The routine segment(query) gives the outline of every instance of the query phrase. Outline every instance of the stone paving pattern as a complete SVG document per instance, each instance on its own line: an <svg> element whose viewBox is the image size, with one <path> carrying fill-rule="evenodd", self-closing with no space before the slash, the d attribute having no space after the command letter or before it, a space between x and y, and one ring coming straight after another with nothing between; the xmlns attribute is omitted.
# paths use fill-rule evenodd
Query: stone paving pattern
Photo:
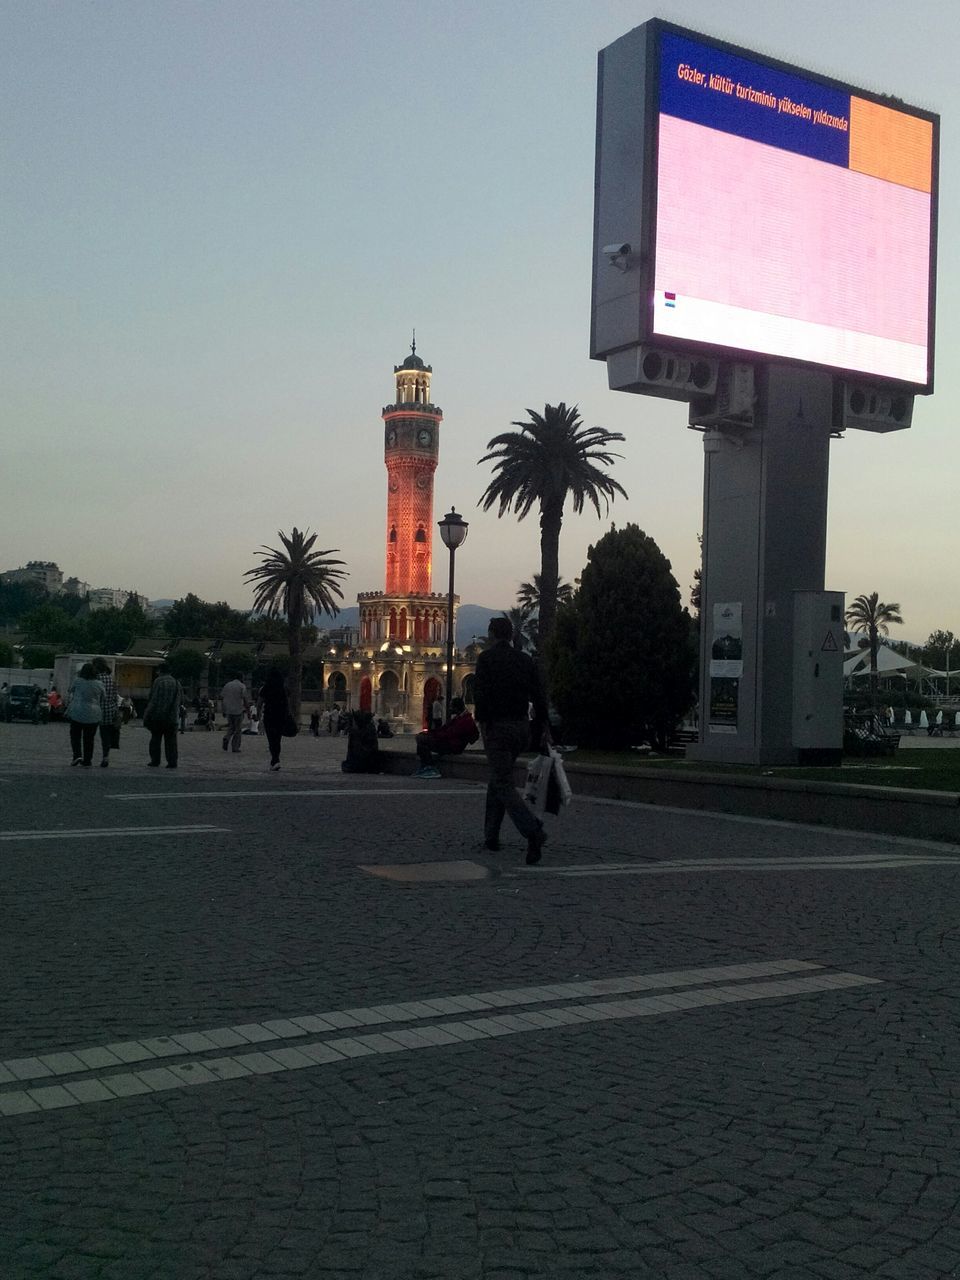
<svg viewBox="0 0 960 1280"><path fill-rule="evenodd" d="M23 1115L0 1118L0 1275L5 1280L234 1280L296 1276L383 1280L520 1280L532 1276L636 1277L641 1280L939 1279L960 1274L960 1180L957 1053L957 865L915 867L560 878L549 867L584 863L931 851L931 846L608 803L576 802L551 824L542 873L517 873L523 846L511 833L497 856L479 846L483 790L450 781L346 777L338 771L345 743L305 737L286 743L283 772L268 774L264 744L246 740L240 758L222 754L217 736L185 734L179 771L144 769L146 734L131 729L109 770L69 769L65 729L0 724L0 832L210 823L230 832L0 843L0 1059L464 992L792 958L877 979L878 984L640 1018L584 1023ZM361 873L360 864L450 859L483 862L493 874L481 882L396 884ZM195 796L213 789L268 793L254 798ZM337 796L291 795L315 787Z"/></svg>

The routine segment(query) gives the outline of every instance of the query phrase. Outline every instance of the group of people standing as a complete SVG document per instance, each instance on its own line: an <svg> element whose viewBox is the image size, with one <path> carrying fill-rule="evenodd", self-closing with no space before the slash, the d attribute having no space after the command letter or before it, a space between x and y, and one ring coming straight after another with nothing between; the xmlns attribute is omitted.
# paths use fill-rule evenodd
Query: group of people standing
<svg viewBox="0 0 960 1280"><path fill-rule="evenodd" d="M82 665L70 689L66 706L73 766L91 767L98 733L101 745L101 767L108 767L110 751L119 746L120 729L125 720L123 704L118 695L109 662L99 657ZM148 767L159 767L163 756L168 769L178 768L178 732L181 728L185 703L183 689L166 664L159 664L141 723L150 733L148 749ZM279 771L282 737L294 731L284 682L280 671L273 670L268 673L256 699L257 718L262 722L270 753L270 769ZM223 687L222 695L228 729L223 740L224 751L232 742L234 751L239 751L244 714L253 708L242 680L237 675Z"/></svg>
<svg viewBox="0 0 960 1280"><path fill-rule="evenodd" d="M73 766L92 767L93 757L98 731L101 745L101 767L108 767L110 751L119 745L119 734L123 719L123 711L109 664L99 657L83 664L69 693L66 709L70 724L70 740Z"/></svg>
<svg viewBox="0 0 960 1280"><path fill-rule="evenodd" d="M451 720L444 726L437 707L431 708L432 729L418 737L419 777L439 777L435 764L445 754L459 754L481 734L489 770L484 820L484 843L489 850L499 850L501 824L507 815L527 842L527 864L539 863L546 837L543 825L514 787L513 770L517 757L531 746L545 750L550 738L546 703L535 662L511 645L512 625L506 617L494 617L489 626L490 643L477 660L475 680L476 722L459 699L451 700ZM123 716L108 662L99 658L84 664L71 688L67 708L73 764L90 768L98 729L102 748L101 768L108 766L110 750L116 745ZM150 733L149 767L159 767L162 748L168 770L178 765L178 731L184 698L182 687L165 664L159 665L142 721ZM279 771L282 738L297 733L281 672L273 668L257 694L256 705L269 748L271 770ZM377 726L368 710L350 716L348 749L344 772L380 772ZM222 689L222 708L227 721L222 750L240 752L244 717L252 707L241 675L235 674Z"/></svg>
<svg viewBox="0 0 960 1280"><path fill-rule="evenodd" d="M282 675L277 669L270 669L254 705L248 697L245 684L239 675L235 675L221 690L222 709L228 723L222 742L223 750L238 753L241 749L244 716L255 712L257 723L262 723L270 754L270 770L279 772L282 737L290 736L292 718Z"/></svg>

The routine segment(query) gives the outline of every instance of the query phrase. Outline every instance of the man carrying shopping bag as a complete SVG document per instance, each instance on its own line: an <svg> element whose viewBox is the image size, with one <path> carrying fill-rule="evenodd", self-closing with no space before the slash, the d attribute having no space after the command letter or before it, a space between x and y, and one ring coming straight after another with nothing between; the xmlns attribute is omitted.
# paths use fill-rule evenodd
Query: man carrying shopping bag
<svg viewBox="0 0 960 1280"><path fill-rule="evenodd" d="M477 660L475 680L475 716L479 725L490 771L484 819L484 839L486 847L493 851L500 850L500 826L506 812L527 843L526 864L533 865L540 861L546 836L542 823L523 800L513 783L514 765L521 751L547 744L549 734L546 703L535 664L530 656L514 649L511 643L513 628L507 617L494 617L490 620L488 634L490 643ZM528 710L533 705L533 722Z"/></svg>

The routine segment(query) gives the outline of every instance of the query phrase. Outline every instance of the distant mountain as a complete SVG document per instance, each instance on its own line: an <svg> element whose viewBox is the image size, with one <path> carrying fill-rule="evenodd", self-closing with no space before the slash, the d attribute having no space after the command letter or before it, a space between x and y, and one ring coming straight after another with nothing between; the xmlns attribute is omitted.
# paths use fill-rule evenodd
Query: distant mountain
<svg viewBox="0 0 960 1280"><path fill-rule="evenodd" d="M470 644L475 637L485 638L490 618L502 614L503 610L493 609L479 605L462 604L458 611L455 641L458 648L463 648ZM332 618L325 614L317 614L315 621L317 626L326 630L344 627L355 627L359 625L359 606L349 606L341 609L337 615Z"/></svg>
<svg viewBox="0 0 960 1280"><path fill-rule="evenodd" d="M458 609L456 632L456 643L458 647L465 647L476 637L482 640L486 638L490 617L501 615L504 611L500 609L493 609L478 605L464 604Z"/></svg>

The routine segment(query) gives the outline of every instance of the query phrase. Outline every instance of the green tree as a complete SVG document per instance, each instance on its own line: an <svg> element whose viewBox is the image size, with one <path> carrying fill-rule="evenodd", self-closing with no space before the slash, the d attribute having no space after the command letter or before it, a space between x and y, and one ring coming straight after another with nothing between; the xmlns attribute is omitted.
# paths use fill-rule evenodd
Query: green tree
<svg viewBox="0 0 960 1280"><path fill-rule="evenodd" d="M342 560L329 558L336 549L313 551L317 535L294 528L288 538L282 531L278 532L284 551L263 546L262 563L246 571L245 576L254 587L253 609L270 617L284 615L287 623L287 639L290 659L291 709L295 717L299 716L302 679L302 631L305 623L311 622L318 609L334 616L340 611L334 597L344 598L338 581L346 576Z"/></svg>
<svg viewBox="0 0 960 1280"><path fill-rule="evenodd" d="M55 646L59 651L76 650L77 642L82 632L82 626L65 612L52 603L45 602L22 616L20 624L32 643Z"/></svg>
<svg viewBox="0 0 960 1280"><path fill-rule="evenodd" d="M860 594L846 610L845 617L851 630L867 635L870 652L870 696L872 705L876 707L878 688L878 671L877 667L880 636L887 636L890 624L902 624L903 620L899 613L900 604L881 602L876 591L868 595Z"/></svg>
<svg viewBox="0 0 960 1280"><path fill-rule="evenodd" d="M224 640L253 639L250 620L246 614L233 608L223 601L212 603L204 601L192 592L174 603L165 615L164 624L166 634L172 638L201 637Z"/></svg>
<svg viewBox="0 0 960 1280"><path fill-rule="evenodd" d="M94 653L113 654L124 652L135 638L152 636L157 626L152 619L148 619L139 604L128 602L122 609L112 608L94 610L78 621L79 626L77 639L78 651Z"/></svg>
<svg viewBox="0 0 960 1280"><path fill-rule="evenodd" d="M240 677L248 677L256 665L256 658L252 651L237 650L229 653L222 658L221 663L226 680L232 677L226 673L235 674Z"/></svg>
<svg viewBox="0 0 960 1280"><path fill-rule="evenodd" d="M250 639L268 642L285 640L287 632L285 622L280 618L261 616L249 620Z"/></svg>
<svg viewBox="0 0 960 1280"><path fill-rule="evenodd" d="M522 652L528 652L534 648L536 639L536 619L530 610L518 605L505 612L505 616L509 619L513 628L513 634L512 643L514 648Z"/></svg>
<svg viewBox="0 0 960 1280"><path fill-rule="evenodd" d="M38 582L6 583L0 582L0 626L13 626L19 624L22 617L47 601L48 595L42 584Z"/></svg>
<svg viewBox="0 0 960 1280"><path fill-rule="evenodd" d="M602 471L599 464L610 466L617 455L606 450L608 445L625 437L598 427L584 427L576 406L569 408L562 402L556 406L545 405L543 415L528 409L528 421L511 423L520 431L503 433L491 439L480 462L494 462L494 476L478 503L486 511L497 502L499 518L512 510L520 521L536 506L539 511L541 556L538 628L538 650L542 667L556 612L559 577L559 542L566 500L570 498L574 512L580 514L588 501L601 516L601 500L606 510L616 493L627 496L621 484Z"/></svg>
<svg viewBox="0 0 960 1280"><path fill-rule="evenodd" d="M621 530L613 529L590 548L574 601L559 610L549 655L553 697L569 737L582 745L618 750L648 740L660 750L692 704L696 659L690 615L682 606L679 589L668 561L654 540L632 523Z"/></svg>
<svg viewBox="0 0 960 1280"><path fill-rule="evenodd" d="M169 655L166 661L172 675L182 682L192 683L202 675L207 663L207 659L204 654L196 650L188 649L178 649Z"/></svg>
<svg viewBox="0 0 960 1280"><path fill-rule="evenodd" d="M526 610L529 616L535 616L540 613L541 577L540 573L534 573L531 581L523 582L517 591L517 603L520 608ZM557 606L571 602L573 593L573 586L558 577L556 595Z"/></svg>
<svg viewBox="0 0 960 1280"><path fill-rule="evenodd" d="M694 571L692 584L690 590L690 606L695 625L699 628L702 597L702 536L698 533L697 540L701 558L701 563Z"/></svg>
<svg viewBox="0 0 960 1280"><path fill-rule="evenodd" d="M938 629L932 632L928 637L922 651L922 659L925 666L940 670L948 670L952 673L956 671L960 665L960 643L951 631Z"/></svg>
<svg viewBox="0 0 960 1280"><path fill-rule="evenodd" d="M31 645L24 645L22 652L22 663L25 668L34 670L41 669L53 669L57 651L53 648ZM4 663L0 660L0 665L9 665Z"/></svg>
<svg viewBox="0 0 960 1280"><path fill-rule="evenodd" d="M14 651L12 646L5 641L0 641L0 667L12 667L14 664Z"/></svg>

